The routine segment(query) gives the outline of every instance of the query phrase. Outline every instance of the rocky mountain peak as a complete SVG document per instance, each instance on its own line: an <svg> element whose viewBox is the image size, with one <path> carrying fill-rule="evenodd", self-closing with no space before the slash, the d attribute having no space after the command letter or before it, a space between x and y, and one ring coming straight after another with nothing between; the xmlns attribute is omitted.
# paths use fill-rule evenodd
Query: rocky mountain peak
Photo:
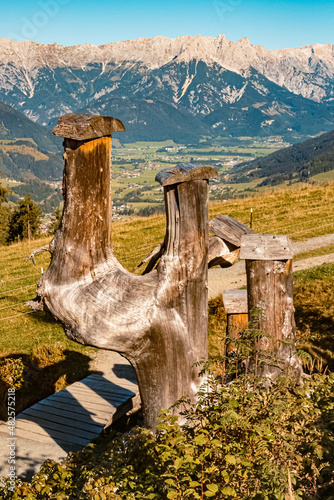
<svg viewBox="0 0 334 500"><path fill-rule="evenodd" d="M165 122L190 124L204 135L213 131L225 134L227 130L238 130L243 135L249 135L249 127L257 134L299 133L299 119L303 116L303 134L312 133L312 127L306 126L305 116L317 116L316 133L330 129L332 122L325 107L334 103L334 46L315 43L305 47L269 50L260 45L255 46L245 37L235 42L228 40L223 34L216 37L184 35L172 39L162 36L119 41L98 46L87 44L71 46L40 44L30 41L18 42L4 38L0 38L0 100L10 104L33 120L43 125L53 124L56 117L68 112L82 111L124 116L129 123L144 127L154 114L165 117ZM316 104L324 105L321 109Z"/></svg>

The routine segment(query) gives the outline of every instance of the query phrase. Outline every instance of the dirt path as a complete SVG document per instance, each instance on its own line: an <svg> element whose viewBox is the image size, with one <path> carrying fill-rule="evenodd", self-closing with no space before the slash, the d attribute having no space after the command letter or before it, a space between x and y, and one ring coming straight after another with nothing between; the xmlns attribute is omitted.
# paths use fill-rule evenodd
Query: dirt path
<svg viewBox="0 0 334 500"><path fill-rule="evenodd" d="M209 293L209 299L215 298L227 289L237 289L246 286L245 261L240 261L236 264L228 269L214 268L209 270L209 277L208 281ZM334 244L334 234L330 234L324 236L316 237L305 241L294 243L293 247L295 255L333 244ZM313 257L298 261L293 264L294 271L308 269L326 263L334 263L334 253L326 255Z"/></svg>

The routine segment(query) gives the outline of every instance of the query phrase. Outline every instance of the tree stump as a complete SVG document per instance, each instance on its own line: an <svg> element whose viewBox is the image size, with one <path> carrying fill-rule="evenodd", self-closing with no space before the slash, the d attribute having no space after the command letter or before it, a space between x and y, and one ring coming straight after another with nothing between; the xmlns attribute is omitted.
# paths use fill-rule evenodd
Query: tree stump
<svg viewBox="0 0 334 500"><path fill-rule="evenodd" d="M62 117L54 130L54 134L65 138L64 207L62 223L50 245L51 264L39 282L38 295L43 307L61 321L69 338L80 343L118 352L128 359L136 370L146 426L154 429L160 409L170 407L179 397L188 396L193 402L201 383L199 373L201 368L193 364L208 357L207 321L208 217L208 179L217 175L215 169L185 164L160 172L156 178L164 188L167 220L167 226L163 252L157 268L144 276L136 276L125 270L117 260L112 251L110 178L111 174L111 135L113 131L124 130L122 123L112 118L70 114Z"/></svg>
<svg viewBox="0 0 334 500"><path fill-rule="evenodd" d="M275 379L284 369L300 380L303 373L302 366L296 351L296 327L294 318L292 260L293 254L291 240L286 236L248 234L242 237L240 257L246 261L249 319L255 321L255 326L265 334L259 341L257 348L267 361L256 371L259 375ZM255 363L254 359L251 359L250 366Z"/></svg>

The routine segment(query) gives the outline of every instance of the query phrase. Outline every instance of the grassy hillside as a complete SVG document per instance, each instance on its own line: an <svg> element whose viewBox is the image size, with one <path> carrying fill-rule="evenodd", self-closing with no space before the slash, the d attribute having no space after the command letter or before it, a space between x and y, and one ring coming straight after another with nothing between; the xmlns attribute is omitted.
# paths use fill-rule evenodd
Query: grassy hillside
<svg viewBox="0 0 334 500"><path fill-rule="evenodd" d="M61 177L62 168L61 149L61 140L53 136L49 130L34 122L21 113L0 101L0 114L1 118L0 127L0 166L1 176L17 180L29 179L35 176L40 179L53 179Z"/></svg>
<svg viewBox="0 0 334 500"><path fill-rule="evenodd" d="M334 130L319 136L272 153L264 158L258 158L252 161L246 161L234 167L231 171L231 180L234 179L236 183L240 177L244 181L266 177L265 185L278 184L293 177L302 178L312 177L317 174L333 170L334 148Z"/></svg>
<svg viewBox="0 0 334 500"><path fill-rule="evenodd" d="M253 228L256 232L271 234L287 234L296 241L334 232L334 183L329 183L325 186L312 186L306 183L297 189L286 189L267 193L252 197L223 202L217 201L210 203L209 208L210 218L222 213L229 215L246 224L250 224L250 210L253 209ZM155 216L147 219L136 219L130 222L122 223L114 223L113 228L114 250L120 261L128 270L132 271L144 256L159 243L163 240L165 229L165 216Z"/></svg>

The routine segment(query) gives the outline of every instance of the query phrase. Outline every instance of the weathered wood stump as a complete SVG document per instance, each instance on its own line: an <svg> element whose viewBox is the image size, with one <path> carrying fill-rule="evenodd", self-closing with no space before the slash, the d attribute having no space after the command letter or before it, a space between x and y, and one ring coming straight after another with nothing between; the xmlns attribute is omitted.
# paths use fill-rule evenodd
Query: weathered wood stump
<svg viewBox="0 0 334 500"><path fill-rule="evenodd" d="M248 326L248 305L247 290L225 290L223 293L223 300L224 306L227 316L227 327L226 332L229 340L226 349L227 354L231 354L237 350L236 344L233 341L233 339L239 339L242 332L245 331Z"/></svg>
<svg viewBox="0 0 334 500"><path fill-rule="evenodd" d="M52 256L50 266L39 282L38 295L43 307L61 321L69 338L81 343L119 352L130 361L136 370L146 425L153 430L161 408L168 408L180 397L189 396L193 401L201 383L200 368L193 363L208 359L207 333L208 206L208 179L218 174L211 168L199 168L186 163L158 173L157 179L164 188L167 219L167 226L163 252L157 269L143 276L136 276L124 269L112 252L110 179L111 175L111 135L113 131L124 130L122 123L112 118L70 114L60 119L53 133L65 138L64 205L62 224L50 245Z"/></svg>
<svg viewBox="0 0 334 500"><path fill-rule="evenodd" d="M273 379L285 370L300 380L303 373L302 366L296 352L296 327L294 317L292 261L293 254L291 240L286 236L263 235L249 234L242 237L240 257L246 260L249 317L254 320L258 329L262 331L264 335L259 342L258 349L266 358L271 360L259 367L258 374ZM259 315L251 317L257 310ZM254 359L249 362L254 363Z"/></svg>

